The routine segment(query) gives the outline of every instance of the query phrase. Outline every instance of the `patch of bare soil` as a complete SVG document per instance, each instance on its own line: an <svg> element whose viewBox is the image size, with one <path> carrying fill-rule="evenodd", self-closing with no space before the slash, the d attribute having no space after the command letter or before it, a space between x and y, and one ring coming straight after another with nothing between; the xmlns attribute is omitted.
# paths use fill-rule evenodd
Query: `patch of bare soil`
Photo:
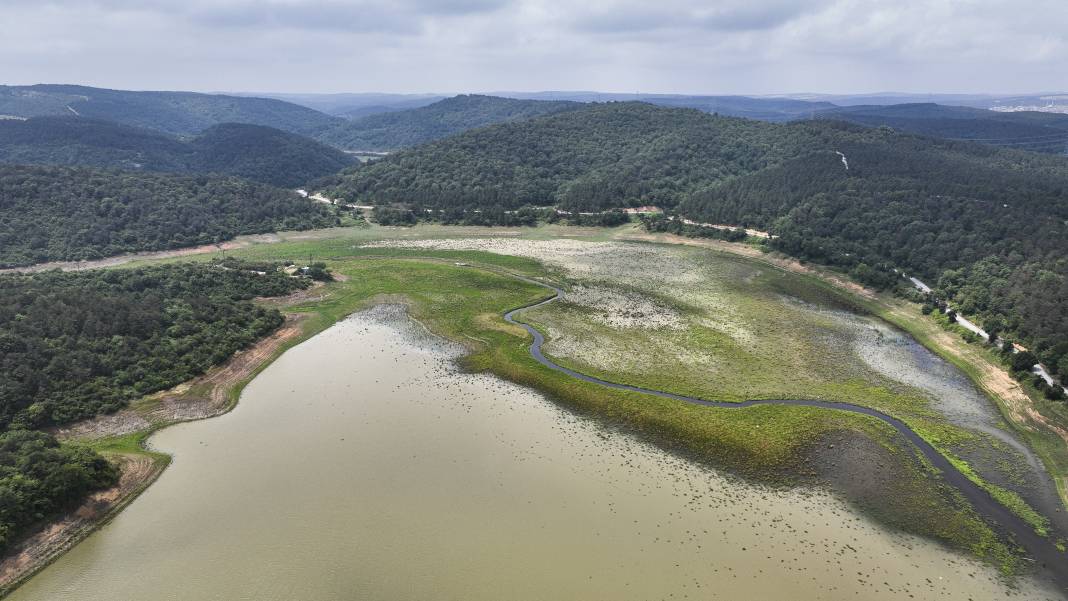
<svg viewBox="0 0 1068 601"><path fill-rule="evenodd" d="M212 244L161 251L150 251L120 255L96 260L78 261L61 261L42 263L30 266L5 269L0 269L0 273L9 272L34 273L56 269L64 271L79 271L109 267L123 264L138 260L162 259L210 253L225 250L232 250L250 245L250 240L235 240L217 244Z"/></svg>
<svg viewBox="0 0 1068 601"><path fill-rule="evenodd" d="M758 249L747 245L711 239L692 238L671 234L655 233L630 232L615 238L619 240L642 241L686 245L715 249L744 257L757 259L764 263L790 272L815 275L836 286L869 299L877 298L875 292L857 283L828 272L805 265L796 260L784 257L766 254Z"/></svg>
<svg viewBox="0 0 1068 601"><path fill-rule="evenodd" d="M16 545L0 562L0 595L8 592L11 587L44 567L87 535L137 495L160 474L165 464L147 455L130 455L122 454L109 457L121 470L120 480L114 487L94 493L79 507L59 520L46 525Z"/></svg>
<svg viewBox="0 0 1068 601"><path fill-rule="evenodd" d="M288 314L285 323L273 334L237 354L224 364L213 368L197 379L151 397L113 414L100 416L54 430L54 434L61 439L96 439L127 434L170 423L208 418L224 413L230 408L229 391L238 383L248 378L266 361L273 357L285 343L301 334L304 315Z"/></svg>

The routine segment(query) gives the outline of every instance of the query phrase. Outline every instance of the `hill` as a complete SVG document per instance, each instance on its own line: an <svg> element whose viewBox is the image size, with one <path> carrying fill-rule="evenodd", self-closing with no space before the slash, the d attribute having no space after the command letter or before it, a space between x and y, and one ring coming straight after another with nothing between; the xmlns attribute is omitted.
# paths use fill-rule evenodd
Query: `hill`
<svg viewBox="0 0 1068 601"><path fill-rule="evenodd" d="M73 115L116 122L178 135L192 135L219 123L245 123L269 126L289 132L310 135L332 126L341 120L309 108L275 99L218 95L187 92L111 90L81 86L43 84L30 86L0 86L0 115L20 117L57 116Z"/></svg>
<svg viewBox="0 0 1068 601"><path fill-rule="evenodd" d="M264 126L228 123L213 126L188 143L195 155L193 171L219 173L238 176L285 187L296 187L322 176L335 173L351 165L354 161L349 155L311 139Z"/></svg>
<svg viewBox="0 0 1068 601"><path fill-rule="evenodd" d="M445 96L430 94L353 93L313 94L287 94L259 93L247 95L276 99L304 106L327 114L351 119L377 113L388 112L411 109L431 104L445 98Z"/></svg>
<svg viewBox="0 0 1068 601"><path fill-rule="evenodd" d="M305 229L335 225L337 218L322 206L303 199L292 192L236 178L141 173L60 167L0 166L0 267L26 265L45 261L94 259L126 252L172 248L217 242L239 235L289 229Z"/></svg>
<svg viewBox="0 0 1068 601"><path fill-rule="evenodd" d="M284 187L296 187L316 178L339 171L353 162L348 155L302 136L263 126L240 124L222 124L211 127L188 142L155 131L104 121L69 116L0 121L0 163L15 164L64 165L185 173L215 173L237 176Z"/></svg>
<svg viewBox="0 0 1068 601"><path fill-rule="evenodd" d="M885 126L901 131L949 139L972 140L998 146L1058 154L1068 154L1068 115L1032 112L1000 112L971 107L947 106L929 103L916 103L885 106L857 106L836 108L818 112L817 118L841 120L874 127Z"/></svg>
<svg viewBox="0 0 1068 601"><path fill-rule="evenodd" d="M524 205L558 205L566 209L586 211L644 204L663 205L697 221L743 225L773 231L775 247L796 256L840 267L873 286L889 286L901 281L894 268L937 282L941 292L989 327L1026 341L1049 363L1068 375L1068 188L1068 159L971 143L934 139L825 120L772 124L636 103L609 103L516 123L498 125L464 133L351 169L324 182L334 194L365 204L400 203L438 208L514 209Z"/></svg>
<svg viewBox="0 0 1068 601"><path fill-rule="evenodd" d="M768 123L708 115L696 110L662 108L642 103L606 103L585 105L572 110L522 122L501 124L460 134L348 170L329 180L335 194L362 203L416 203L431 207L467 206L512 209L525 205L559 204L568 209L589 210L632 204L676 205L690 192L720 179L755 171L786 155L772 144L783 141L776 128Z"/></svg>
<svg viewBox="0 0 1068 601"><path fill-rule="evenodd" d="M331 145L349 150L382 151L414 146L467 130L497 123L525 120L534 117L573 109L581 106L575 103L509 99L490 96L461 95L418 108L369 115L335 127L319 135L318 139Z"/></svg>
<svg viewBox="0 0 1068 601"><path fill-rule="evenodd" d="M537 93L501 93L506 97L547 100L567 100L586 103L597 102L640 102L674 108L694 108L704 112L774 122L785 122L810 116L816 112L833 108L837 105L828 102L798 99L785 97L715 96L697 95L583 92L539 92Z"/></svg>

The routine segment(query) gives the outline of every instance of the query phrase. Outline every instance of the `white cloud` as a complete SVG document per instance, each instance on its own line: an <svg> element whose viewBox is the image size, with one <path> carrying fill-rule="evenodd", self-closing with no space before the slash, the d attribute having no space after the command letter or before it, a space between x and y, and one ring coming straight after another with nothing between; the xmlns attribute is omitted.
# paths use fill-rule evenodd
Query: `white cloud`
<svg viewBox="0 0 1068 601"><path fill-rule="evenodd" d="M287 91L440 91L587 89L654 92L761 93L792 91L1022 91L1068 89L1068 10L1060 0L1031 0L1024 10L1012 0L665 0L654 3L635 0L435 0L4 0L0 7L0 83L67 82L130 88Z"/></svg>

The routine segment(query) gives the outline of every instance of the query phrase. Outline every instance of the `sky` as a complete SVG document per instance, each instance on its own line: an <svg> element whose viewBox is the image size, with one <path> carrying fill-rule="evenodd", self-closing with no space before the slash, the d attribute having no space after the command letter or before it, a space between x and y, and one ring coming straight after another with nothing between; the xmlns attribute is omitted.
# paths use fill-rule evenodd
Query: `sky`
<svg viewBox="0 0 1068 601"><path fill-rule="evenodd" d="M0 0L0 84L71 83L116 88L248 92L450 92L585 90L620 92L730 94L915 92L920 93L1014 93L1068 90L1068 3L1063 0L187 0Z"/></svg>

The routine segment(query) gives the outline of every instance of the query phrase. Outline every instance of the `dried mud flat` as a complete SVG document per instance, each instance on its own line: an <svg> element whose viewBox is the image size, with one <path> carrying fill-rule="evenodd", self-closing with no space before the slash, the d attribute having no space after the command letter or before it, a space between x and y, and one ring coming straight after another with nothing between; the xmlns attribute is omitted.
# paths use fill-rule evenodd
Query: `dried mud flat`
<svg viewBox="0 0 1068 601"><path fill-rule="evenodd" d="M118 484L108 489L94 493L79 507L59 520L51 523L16 545L0 564L0 597L9 592L13 586L42 569L101 525L146 488L162 471L166 464L148 455L118 454L110 457L120 468L121 476Z"/></svg>

